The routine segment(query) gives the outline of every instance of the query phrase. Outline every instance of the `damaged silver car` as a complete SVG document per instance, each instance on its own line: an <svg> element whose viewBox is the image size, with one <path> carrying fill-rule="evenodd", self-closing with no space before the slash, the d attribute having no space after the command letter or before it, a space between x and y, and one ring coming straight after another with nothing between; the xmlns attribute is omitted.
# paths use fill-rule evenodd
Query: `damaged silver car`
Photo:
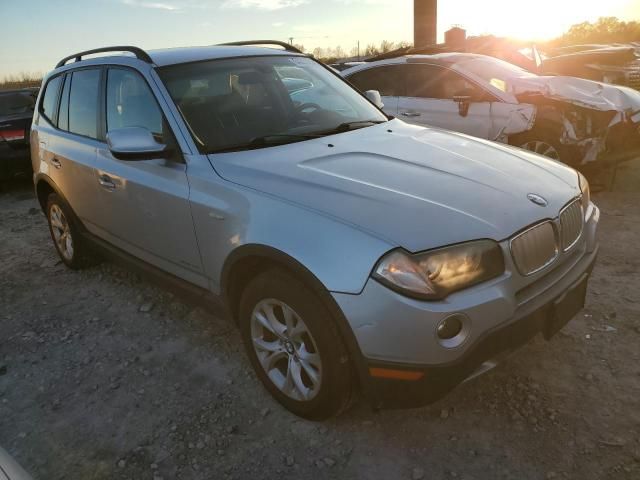
<svg viewBox="0 0 640 480"><path fill-rule="evenodd" d="M603 84L588 80L570 77L539 76L514 65L489 56L464 53L444 53L433 55L407 55L364 64L344 71L343 75L362 91L379 90L385 112L414 124L439 127L524 148L589 172L637 155L640 148L640 93L630 88Z"/></svg>

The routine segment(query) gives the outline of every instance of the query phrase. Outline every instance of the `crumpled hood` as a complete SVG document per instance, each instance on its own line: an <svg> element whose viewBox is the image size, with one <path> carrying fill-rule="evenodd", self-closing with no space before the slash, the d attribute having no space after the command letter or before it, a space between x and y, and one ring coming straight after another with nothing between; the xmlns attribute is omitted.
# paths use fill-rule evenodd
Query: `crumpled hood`
<svg viewBox="0 0 640 480"><path fill-rule="evenodd" d="M339 219L390 243L414 252L460 242L484 238L501 240L542 219L556 217L562 207L580 193L576 172L561 164L518 149L441 130L408 125L398 119L387 123L328 137L266 149L209 155L212 166L225 179ZM548 207L540 207L527 199L529 192L541 195L548 201ZM288 219L274 218L273 226Z"/></svg>
<svg viewBox="0 0 640 480"><path fill-rule="evenodd" d="M511 92L516 96L527 94L540 94L550 99L568 102L583 107L603 111L612 111L624 113L628 116L640 112L640 92L628 87L611 85L579 78L562 76L540 76L536 77L520 77L512 79Z"/></svg>

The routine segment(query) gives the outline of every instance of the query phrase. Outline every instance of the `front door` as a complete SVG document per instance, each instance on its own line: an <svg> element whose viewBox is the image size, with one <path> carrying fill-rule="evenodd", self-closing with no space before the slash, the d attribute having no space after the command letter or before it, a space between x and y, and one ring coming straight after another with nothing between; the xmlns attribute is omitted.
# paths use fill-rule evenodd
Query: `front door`
<svg viewBox="0 0 640 480"><path fill-rule="evenodd" d="M207 287L208 283L204 275L189 204L189 187L184 160L177 150L177 145L151 89L145 80L138 72L128 68L112 67L106 71L106 104L105 119L106 131L134 126L147 128L159 142L175 146L175 158L126 161L116 159L105 144L98 148L96 164L95 181L101 193L103 207L95 221L101 230L101 235L112 244L166 271L203 287Z"/></svg>
<svg viewBox="0 0 640 480"><path fill-rule="evenodd" d="M401 67L406 87L404 95L400 97L398 107L398 116L405 121L424 126L432 126L459 132L486 139L490 137L491 123L491 104L487 94L474 84L452 70L437 65L423 64L406 64ZM461 96L466 96L470 100L464 105L455 99Z"/></svg>

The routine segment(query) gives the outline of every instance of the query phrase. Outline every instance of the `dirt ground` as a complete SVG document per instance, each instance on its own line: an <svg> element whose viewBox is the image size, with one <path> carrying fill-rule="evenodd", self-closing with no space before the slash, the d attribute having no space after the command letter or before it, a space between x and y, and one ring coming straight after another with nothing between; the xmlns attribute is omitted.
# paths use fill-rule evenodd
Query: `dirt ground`
<svg viewBox="0 0 640 480"><path fill-rule="evenodd" d="M363 402L338 419L318 424L297 419L277 405L263 389L249 367L238 332L228 322L190 305L109 263L81 272L68 271L57 259L46 226L28 183L14 185L0 195L0 443L37 479L325 479L640 479L640 161L620 169L614 191L594 195L602 210L600 237L603 248L590 285L586 309L550 342L537 338L492 372L462 386L437 404L416 410L374 412Z"/></svg>

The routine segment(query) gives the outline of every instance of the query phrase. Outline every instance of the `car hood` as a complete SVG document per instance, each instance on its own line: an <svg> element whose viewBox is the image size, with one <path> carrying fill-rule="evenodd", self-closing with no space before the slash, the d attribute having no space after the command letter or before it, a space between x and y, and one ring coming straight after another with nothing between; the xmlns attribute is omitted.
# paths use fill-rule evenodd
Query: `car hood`
<svg viewBox="0 0 640 480"><path fill-rule="evenodd" d="M557 100L570 103L587 108L602 111L613 111L623 113L630 116L640 111L640 92L628 87L607 84L579 78L562 76L539 76L535 77L520 77L512 80L512 92L516 97L537 94L553 100Z"/></svg>
<svg viewBox="0 0 640 480"><path fill-rule="evenodd" d="M580 193L576 172L561 164L521 150L438 129L412 126L398 120L329 137L266 149L209 155L210 162L219 175L227 180L331 216L377 236L393 245L416 251L482 238L501 240L542 219L556 217L562 207ZM545 208L528 201L529 192L541 195L549 202Z"/></svg>

